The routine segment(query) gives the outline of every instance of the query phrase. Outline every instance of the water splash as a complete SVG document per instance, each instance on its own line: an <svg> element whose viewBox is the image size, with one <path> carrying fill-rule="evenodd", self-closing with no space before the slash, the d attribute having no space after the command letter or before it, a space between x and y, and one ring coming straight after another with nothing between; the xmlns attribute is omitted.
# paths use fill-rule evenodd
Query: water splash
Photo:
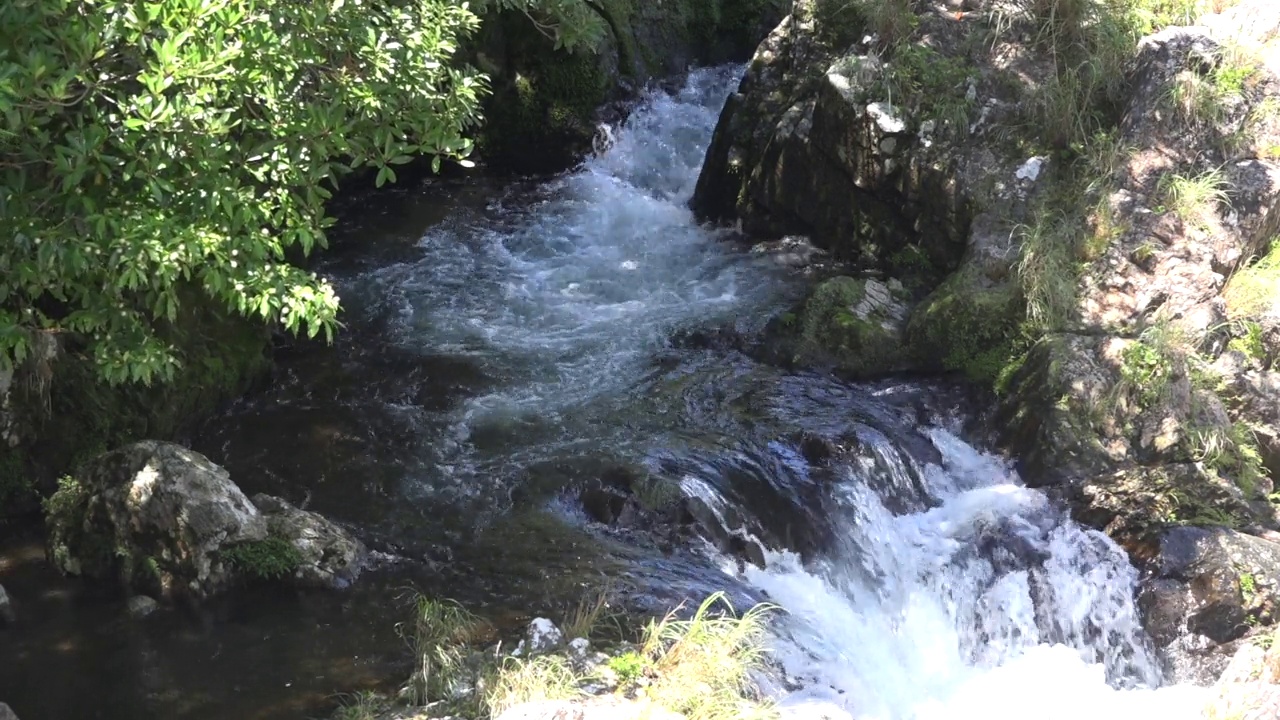
<svg viewBox="0 0 1280 720"><path fill-rule="evenodd" d="M927 489L939 503L924 512L892 515L853 465L836 492L841 538L818 559L803 564L793 552L773 553L767 570L747 568L746 579L788 610L779 627L776 651L788 675L804 687L782 701L789 718L847 717L862 720L1010 720L1032 717L1067 720L1199 717L1203 691L1190 688L1161 688L1159 666L1143 633L1132 596L1138 578L1121 549L1102 534L1078 526L1053 507L1042 494L1019 485L1015 474L1000 460L980 453L943 430L929 433L944 461L925 472Z"/></svg>

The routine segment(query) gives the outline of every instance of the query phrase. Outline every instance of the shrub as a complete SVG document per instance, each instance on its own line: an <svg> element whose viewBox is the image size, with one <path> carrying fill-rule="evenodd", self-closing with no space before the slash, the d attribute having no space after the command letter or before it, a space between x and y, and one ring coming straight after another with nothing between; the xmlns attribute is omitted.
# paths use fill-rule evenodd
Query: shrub
<svg viewBox="0 0 1280 720"><path fill-rule="evenodd" d="M254 577L270 580L280 579L291 575L301 562L301 556L298 550L286 540L276 537L269 537L263 540L243 543L231 546L221 551L221 558L232 566Z"/></svg>

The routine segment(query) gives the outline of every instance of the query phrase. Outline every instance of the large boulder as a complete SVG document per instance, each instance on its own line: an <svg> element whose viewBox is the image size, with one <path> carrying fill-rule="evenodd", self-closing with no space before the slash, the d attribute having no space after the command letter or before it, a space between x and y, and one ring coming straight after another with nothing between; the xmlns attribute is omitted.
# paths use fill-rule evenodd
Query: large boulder
<svg viewBox="0 0 1280 720"><path fill-rule="evenodd" d="M264 517L232 481L226 471L198 453L168 442L143 441L103 455L87 464L74 481L64 481L63 487L48 501L49 557L62 572L102 580L118 577L128 585L167 597L179 595L203 598L225 588L235 575L230 563L222 562L221 551L228 546L267 540L268 530Z"/></svg>
<svg viewBox="0 0 1280 720"><path fill-rule="evenodd" d="M86 464L75 479L65 479L59 491L46 502L50 560L64 573L100 580L116 580L135 592L166 598L202 599L219 592L241 579L259 578L295 581L303 585L341 586L353 579L365 552L362 545L332 523L273 498L258 499L266 513L245 496L226 471L198 453L168 442L143 441L105 454Z"/></svg>
<svg viewBox="0 0 1280 720"><path fill-rule="evenodd" d="M1280 599L1280 544L1223 528L1178 527L1165 531L1158 540L1138 597L1146 629L1166 663L1166 676L1175 682L1212 683L1224 669L1234 642L1244 637L1252 628L1276 622Z"/></svg>

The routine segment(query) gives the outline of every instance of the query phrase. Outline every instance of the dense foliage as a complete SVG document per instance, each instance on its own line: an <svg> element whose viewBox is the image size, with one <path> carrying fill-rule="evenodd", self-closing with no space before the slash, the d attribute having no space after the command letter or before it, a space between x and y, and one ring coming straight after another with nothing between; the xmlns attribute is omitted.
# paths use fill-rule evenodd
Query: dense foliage
<svg viewBox="0 0 1280 720"><path fill-rule="evenodd" d="M72 333L81 338L107 380L147 382L171 377L183 358L156 330L177 321L182 302L207 302L299 332L332 334L337 322L338 299L325 281L286 262L286 252L324 246L324 204L338 178L356 168L375 167L377 185L395 178L393 167L421 154L462 161L472 148L465 131L477 118L484 77L451 61L459 43L479 22L465 4L443 0L6 0L0 10L0 369L24 358L33 329Z"/></svg>

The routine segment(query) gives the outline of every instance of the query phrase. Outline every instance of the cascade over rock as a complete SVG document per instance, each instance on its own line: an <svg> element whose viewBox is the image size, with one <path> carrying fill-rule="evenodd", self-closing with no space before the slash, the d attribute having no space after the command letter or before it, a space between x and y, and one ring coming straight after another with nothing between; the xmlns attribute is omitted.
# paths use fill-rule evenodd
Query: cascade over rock
<svg viewBox="0 0 1280 720"><path fill-rule="evenodd" d="M1280 527L1271 496L1280 459L1280 412L1273 373L1280 355L1280 307L1245 307L1228 282L1280 236L1280 116L1269 105L1279 93L1280 5L1246 0L1191 27L1171 27L1142 39L1120 78L1116 104L1097 116L1115 128L1086 160L1072 155L1064 138L1038 135L1048 86L1057 71L1027 38L1036 38L1032 13L988 2L969 3L961 13L915 7L908 41L894 45L854 12L842 26L822 0L795 0L791 13L759 47L746 76L723 110L691 207L701 219L740 224L752 236L806 235L836 258L899 278L915 302L905 327L904 358L875 368L962 372L1002 391L993 426L1030 485L1048 489L1069 504L1074 517L1120 540L1145 571L1148 619L1170 666L1180 663L1179 644L1203 642L1224 658L1248 622L1272 622L1240 595L1239 557L1269 558L1271 542L1238 533L1264 534ZM1187 89L1219 84L1234 52L1252 52L1246 80L1207 111ZM874 359L886 343L843 342L828 329L841 360L828 365L854 367ZM1062 196L1087 160L1099 175L1075 196ZM1172 525L1229 526L1195 540ZM1047 258L1046 245L1081 240L1059 259ZM1011 24L985 36L994 16ZM1205 662L1204 683L1223 665ZM1070 217L1061 209L1097 205ZM1056 153L1027 153L1048 143ZM983 48L965 40L984 36Z"/></svg>

